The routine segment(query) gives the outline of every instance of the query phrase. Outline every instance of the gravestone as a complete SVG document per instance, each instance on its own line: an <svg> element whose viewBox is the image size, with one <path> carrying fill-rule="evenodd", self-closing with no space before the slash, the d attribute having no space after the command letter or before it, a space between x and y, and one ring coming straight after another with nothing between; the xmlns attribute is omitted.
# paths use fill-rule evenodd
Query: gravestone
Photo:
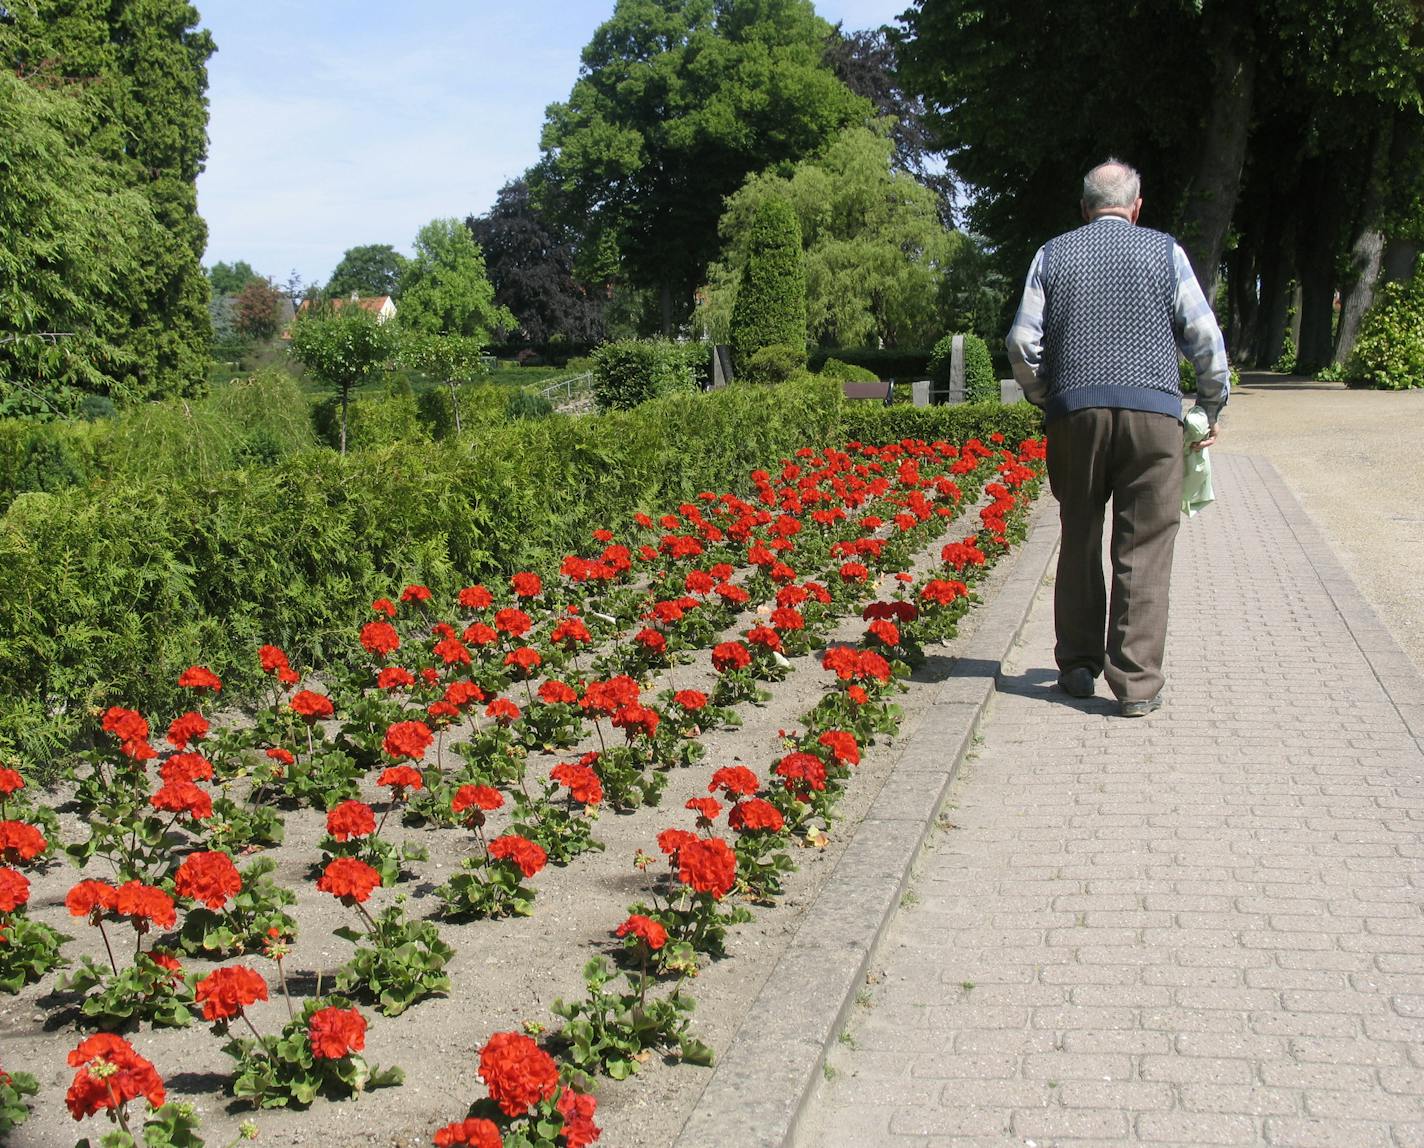
<svg viewBox="0 0 1424 1148"><path fill-rule="evenodd" d="M720 344L711 348L712 359L711 388L716 389L728 385L733 379L733 374L730 345Z"/></svg>
<svg viewBox="0 0 1424 1148"><path fill-rule="evenodd" d="M951 404L957 404L965 402L965 374L964 335L958 334L952 337L949 386L946 401Z"/></svg>
<svg viewBox="0 0 1424 1148"><path fill-rule="evenodd" d="M930 379L912 381L911 385L912 405L916 407L928 407L931 403L931 391L932 383Z"/></svg>

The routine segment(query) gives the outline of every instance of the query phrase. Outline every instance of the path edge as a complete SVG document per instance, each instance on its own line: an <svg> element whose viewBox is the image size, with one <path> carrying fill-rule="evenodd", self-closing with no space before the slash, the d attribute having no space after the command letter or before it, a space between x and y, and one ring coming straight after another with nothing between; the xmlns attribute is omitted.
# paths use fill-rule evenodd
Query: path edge
<svg viewBox="0 0 1424 1148"><path fill-rule="evenodd" d="M1056 503L1045 493L1031 515L1026 541L1009 560L1013 567L991 600L978 607L977 628L917 724L898 738L901 755L791 941L748 1010L675 1141L674 1148L786 1148L793 1143L801 1117L817 1091L828 1051L839 1037L863 987L876 949L906 889L914 864L994 693L1003 663L1022 630L1058 546Z"/></svg>

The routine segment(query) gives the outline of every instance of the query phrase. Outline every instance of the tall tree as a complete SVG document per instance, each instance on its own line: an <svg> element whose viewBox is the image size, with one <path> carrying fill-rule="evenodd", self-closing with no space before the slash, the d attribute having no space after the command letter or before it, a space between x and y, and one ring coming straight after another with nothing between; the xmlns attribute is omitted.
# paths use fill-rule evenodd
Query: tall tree
<svg viewBox="0 0 1424 1148"><path fill-rule="evenodd" d="M325 288L327 294L333 298L347 297L353 293L368 296L399 296L400 278L407 260L389 244L355 246L347 250L334 270Z"/></svg>
<svg viewBox="0 0 1424 1148"><path fill-rule="evenodd" d="M195 182L206 155L206 62L216 48L209 33L198 28L198 11L181 0L127 0L119 4L94 0L31 0L13 9L14 24L0 26L0 65L36 86L81 86L102 110L86 148L121 171L124 184L142 195L161 227L145 254L147 274L127 301L130 328L123 341L129 359L122 377L114 379L114 390L129 397L192 391L203 386L211 334L208 309L209 287L199 262L206 243L206 227L197 212Z"/></svg>
<svg viewBox="0 0 1424 1148"><path fill-rule="evenodd" d="M467 218L466 223L485 256L488 274L495 291L495 301L512 312L522 337L535 346L545 346L560 336L575 347L591 347L603 338L601 287L589 287L577 279L575 249L571 237L534 204L527 178L519 178L502 187L491 210L483 216Z"/></svg>
<svg viewBox="0 0 1424 1148"><path fill-rule="evenodd" d="M139 369L129 345L132 296L143 294L148 283L147 251L160 240L158 224L144 196L128 187L121 165L92 152L87 143L103 125L103 108L88 91L74 86L35 87L8 73L0 71L0 413L50 417L72 414L85 392L113 393L118 398L131 397L127 382Z"/></svg>
<svg viewBox="0 0 1424 1148"><path fill-rule="evenodd" d="M708 311L718 338L723 333L720 317L740 303L736 277L748 263L759 214L766 200L785 201L793 209L805 251L807 338L825 345L930 346L942 329L938 306L942 280L962 237L951 236L939 218L936 194L893 165L893 143L884 124L878 130L851 128L842 133L820 158L804 160L784 176L769 171L753 176L727 203L721 226L725 244L722 260L712 269Z"/></svg>
<svg viewBox="0 0 1424 1148"><path fill-rule="evenodd" d="M717 249L717 224L722 199L737 189L747 175L771 165L788 164L815 152L840 128L867 117L870 105L847 89L822 60L830 25L816 16L810 0L617 0L613 16L598 28L582 55L582 69L567 101L549 106L541 140L550 204L555 205L591 252L609 242L632 284L658 290L663 327L669 331L688 315L696 289Z"/></svg>
<svg viewBox="0 0 1424 1148"><path fill-rule="evenodd" d="M240 260L230 264L220 261L207 270L211 294L215 296L228 295L236 295L250 280L263 278L245 261Z"/></svg>
<svg viewBox="0 0 1424 1148"><path fill-rule="evenodd" d="M468 230L458 219L436 219L420 229L414 243L415 254L404 268L400 282L402 301L399 316L403 327L432 334L460 335L488 342L495 331L512 329L514 316L495 303L493 287L487 277L483 254Z"/></svg>
<svg viewBox="0 0 1424 1148"><path fill-rule="evenodd" d="M346 453L349 398L354 389L380 375L397 351L397 335L393 324L378 322L374 315L360 307L348 305L344 307L320 306L312 308L293 324L291 349L294 356L319 382L335 390L340 398L340 453Z"/></svg>

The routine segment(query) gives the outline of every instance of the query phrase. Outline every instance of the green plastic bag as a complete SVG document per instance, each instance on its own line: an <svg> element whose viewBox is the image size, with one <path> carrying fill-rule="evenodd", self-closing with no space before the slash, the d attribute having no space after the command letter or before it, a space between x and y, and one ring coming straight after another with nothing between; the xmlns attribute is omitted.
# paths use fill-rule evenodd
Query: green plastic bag
<svg viewBox="0 0 1424 1148"><path fill-rule="evenodd" d="M1200 407L1193 407L1183 419L1185 460L1181 509L1190 518L1215 500L1212 487L1209 449L1191 450L1192 444L1208 436L1210 424L1206 412Z"/></svg>

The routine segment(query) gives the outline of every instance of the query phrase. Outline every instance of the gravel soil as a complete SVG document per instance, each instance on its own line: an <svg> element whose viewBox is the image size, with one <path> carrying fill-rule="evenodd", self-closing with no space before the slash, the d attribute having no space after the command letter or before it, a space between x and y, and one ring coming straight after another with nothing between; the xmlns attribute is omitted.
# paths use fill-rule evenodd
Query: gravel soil
<svg viewBox="0 0 1424 1148"><path fill-rule="evenodd" d="M693 828L685 800L706 794L707 778L719 765L743 763L763 777L784 750L777 731L795 729L826 688L828 677L813 657L803 657L763 706L741 705L742 728L704 734L705 759L672 773L660 807L625 815L603 812L594 829L605 851L584 854L562 868L550 866L527 883L538 892L532 917L440 925L442 938L455 947L449 996L424 1000L394 1019L362 1006L370 1023L364 1055L370 1063L401 1066L406 1083L339 1103L319 1099L306 1111L250 1109L222 1095L232 1063L201 1019L185 1030L142 1028L128 1037L166 1080L169 1098L195 1104L209 1146L229 1144L242 1120L255 1120L262 1145L425 1146L436 1128L464 1116L470 1103L486 1094L476 1074L477 1051L491 1033L532 1024L558 1025L548 1008L555 998L582 996L581 967L592 954L614 952L611 931L648 889L650 879L631 864L638 848L653 851L657 831L670 826ZM697 1001L692 1033L718 1051L725 1048L899 755L893 738L871 747L849 785L827 845L794 848L797 866L776 906L754 908L755 920L732 929L726 958L706 961L689 990ZM73 1072L64 1059L81 1037L74 997L54 992L52 974L14 996L0 997L0 1067L30 1071L41 1082L31 1117L10 1139L14 1146L70 1146L80 1135L101 1136L107 1126L101 1117L76 1126L63 1105ZM273 879L297 892L300 934L286 965L293 990L307 996L349 958L352 946L330 930L355 921L353 913L314 889L312 868L325 827L321 815L306 809L286 813L285 843L267 853L279 863ZM712 1071L652 1057L634 1078L596 1082L603 1146L658 1148L672 1143ZM414 878L393 890L377 889L367 907L378 912L404 893L413 918L433 913L438 903L431 893L476 845L465 830L405 829L392 816L382 836L426 845L430 860L408 863ZM104 957L97 930L68 916L62 899L77 875L62 859L32 876L31 916L72 936L65 955ZM908 730L976 626L972 609L952 642L926 648L927 657L900 698ZM261 1033L278 1031L287 1016L271 962L252 955L240 961L268 976L274 996L249 1012ZM667 670L648 696L665 687L711 689L712 675L704 652L696 663ZM978 525L975 506L919 557L919 570L946 540L960 538ZM976 589L981 600L994 594L1015 558L1011 554ZM855 642L865 625L850 617L832 639ZM530 758L531 779L543 774L565 755ZM66 841L84 839L85 828L69 815L63 828ZM384 793L362 794L380 812ZM501 830L503 811L492 818L491 837ZM208 963L192 959L187 967L206 971ZM85 876L109 876L95 864Z"/></svg>

